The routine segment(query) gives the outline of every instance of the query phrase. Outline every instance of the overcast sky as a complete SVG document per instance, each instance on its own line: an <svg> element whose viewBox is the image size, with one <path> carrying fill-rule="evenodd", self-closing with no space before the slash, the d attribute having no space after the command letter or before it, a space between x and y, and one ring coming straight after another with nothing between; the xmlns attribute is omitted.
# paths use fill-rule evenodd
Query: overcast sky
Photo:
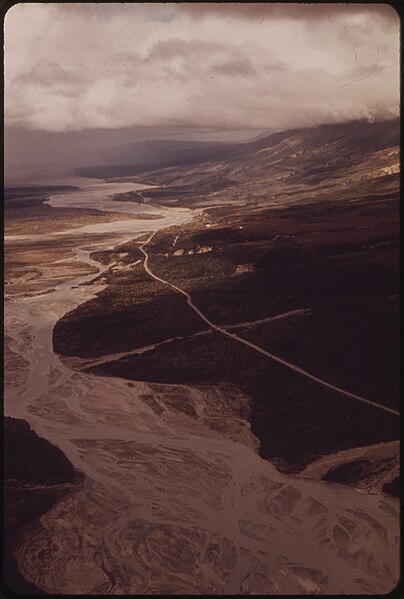
<svg viewBox="0 0 404 599"><path fill-rule="evenodd" d="M361 5L327 4L322 5L260 4L86 4L16 4L6 15L5 34L6 124L50 131L79 131L86 128L115 128L139 125L156 126L277 129L362 118L377 119L399 115L399 17L389 5Z"/></svg>

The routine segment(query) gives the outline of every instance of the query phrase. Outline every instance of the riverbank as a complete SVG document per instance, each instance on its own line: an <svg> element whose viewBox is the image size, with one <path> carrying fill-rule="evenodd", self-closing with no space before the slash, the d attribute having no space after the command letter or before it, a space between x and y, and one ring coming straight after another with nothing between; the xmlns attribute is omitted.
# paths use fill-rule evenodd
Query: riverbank
<svg viewBox="0 0 404 599"><path fill-rule="evenodd" d="M189 294L195 305L216 325L296 367L295 371L211 329L187 304L185 297L160 281L153 280L144 269L138 242L131 242L93 257L103 260L106 289L88 303L65 315L56 325L53 336L55 350L63 355L83 357L87 373L170 384L211 385L224 383L235 385L252 399L251 423L253 432L260 440L260 455L272 461L282 472L297 473L326 454L398 439L397 394L398 376L395 285L395 204L370 210L364 202L338 205L339 227L335 227L333 208L329 203L279 207L275 210L244 207L205 210L203 215L186 226L159 231L147 246L152 273ZM374 238L382 229L392 240L374 249ZM359 237L351 222L362 223Z"/></svg>
<svg viewBox="0 0 404 599"><path fill-rule="evenodd" d="M5 417L3 421L4 441L4 499L3 550L4 562L3 566L4 582L9 589L16 593L43 594L45 591L30 583L20 574L14 556L14 552L26 530L42 515L51 509L57 500L81 488L84 476L74 469L72 464L59 449L36 434L25 420Z"/></svg>

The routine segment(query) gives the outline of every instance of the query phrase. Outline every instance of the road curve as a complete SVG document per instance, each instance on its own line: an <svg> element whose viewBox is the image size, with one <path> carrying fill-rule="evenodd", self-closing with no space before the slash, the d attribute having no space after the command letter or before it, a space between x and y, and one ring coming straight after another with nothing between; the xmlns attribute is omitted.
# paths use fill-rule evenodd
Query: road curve
<svg viewBox="0 0 404 599"><path fill-rule="evenodd" d="M151 236L138 247L145 257L143 264L146 272L154 279L171 288L185 297L188 305L196 312L201 319L213 329L231 339L255 350L263 355L312 380L323 386L353 399L380 409L398 416L400 415L399 411L390 408L369 400L338 387L279 357L269 352L257 345L244 339L236 334L228 332L225 328L215 324L194 304L190 295L185 291L174 284L159 277L153 273L148 264L149 256L144 248L153 238L158 231L154 231Z"/></svg>

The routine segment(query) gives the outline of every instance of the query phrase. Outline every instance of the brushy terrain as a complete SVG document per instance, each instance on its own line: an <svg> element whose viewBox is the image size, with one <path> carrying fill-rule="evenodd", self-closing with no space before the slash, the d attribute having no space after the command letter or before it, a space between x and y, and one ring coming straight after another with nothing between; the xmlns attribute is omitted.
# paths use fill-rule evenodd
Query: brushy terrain
<svg viewBox="0 0 404 599"><path fill-rule="evenodd" d="M168 186L162 190L148 190L147 195L166 204L209 206L189 226L160 231L148 246L152 271L189 292L197 306L216 324L232 327L237 334L337 386L389 407L398 407L398 257L399 191L397 123L324 127L314 130L285 132L244 147L241 154L216 163L162 171L147 177ZM54 328L54 345L56 352L88 358L130 351L154 345L143 353L125 356L94 368L97 373L158 382L210 384L219 382L237 385L253 398L251 426L261 442L261 454L276 461L280 468L298 470L322 453L398 438L398 418L329 390L217 333L204 333L208 327L186 304L185 298L150 278L143 270L137 241L98 257L111 266L105 277L109 287L95 298L64 317Z"/></svg>

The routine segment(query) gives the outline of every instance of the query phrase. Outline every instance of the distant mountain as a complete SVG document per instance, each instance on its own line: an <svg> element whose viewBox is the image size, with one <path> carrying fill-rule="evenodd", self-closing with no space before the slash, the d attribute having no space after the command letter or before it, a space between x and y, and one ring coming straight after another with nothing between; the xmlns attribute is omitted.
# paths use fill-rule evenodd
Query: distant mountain
<svg viewBox="0 0 404 599"><path fill-rule="evenodd" d="M320 145L326 145L332 143L341 143L357 150L368 150L370 145L370 149L380 149L389 146L398 144L400 140L399 131L399 119L391 119L393 120L370 123L366 121L353 121L341 124L325 124L315 127L294 129L277 132L253 142L248 142L242 145L245 150L252 149L261 149L267 147L274 146L285 140L294 140L295 144L304 144L307 149L312 148L316 148Z"/></svg>
<svg viewBox="0 0 404 599"><path fill-rule="evenodd" d="M358 121L344 124L322 125L314 128L298 129L280 132L250 143L241 144L237 153L227 161L227 168L233 167L233 175L239 178L274 175L289 179L288 183L317 183L329 177L335 177L338 171L344 171L362 163L381 152L380 158L384 157L384 149L399 147L400 139L399 119L389 121L372 123ZM234 167L241 170L238 174L234 173ZM393 162L399 161L397 157Z"/></svg>
<svg viewBox="0 0 404 599"><path fill-rule="evenodd" d="M131 164L136 165L153 164L157 165L193 163L213 159L217 159L229 155L237 149L239 144L214 143L206 142L169 140L164 139L162 140L150 140L126 144L100 151L99 156L106 164Z"/></svg>
<svg viewBox="0 0 404 599"><path fill-rule="evenodd" d="M98 165L85 166L75 169L76 173L82 176L108 178L143 174L151 174L166 183L184 184L189 176L193 184L202 177L212 184L221 181L220 188L223 182L245 183L249 180L259 181L268 177L271 183L282 180L288 183L316 183L361 164L373 155L373 162L367 167L374 168L383 163L381 153L388 148L398 148L400 137L398 119L373 123L360 121L281 131L243 143L222 143L168 140L150 140L121 145L98 151ZM387 161L394 170L398 157Z"/></svg>
<svg viewBox="0 0 404 599"><path fill-rule="evenodd" d="M215 157L226 151L226 146L240 143L241 140L252 140L257 138L257 130L250 129L236 130L223 130L202 128L168 127L129 127L117 129L88 129L80 131L54 132L27 129L22 127L6 127L4 131L5 165L5 178L8 185L33 184L39 181L49 182L55 179L66 179L74 168L99 165L119 165L127 170L141 164L148 168L179 163L186 163L187 153L190 152L188 158L209 159L211 149ZM190 140L180 142L178 146L174 145L177 140ZM197 147L201 148L200 157L196 153Z"/></svg>
<svg viewBox="0 0 404 599"><path fill-rule="evenodd" d="M399 119L374 123L356 121L348 123L282 131L251 142L239 144L220 158L156 169L144 170L140 167L137 173L149 181L165 188L149 190L148 197L171 205L198 206L239 202L272 202L318 201L332 194L335 199L349 190L351 195L376 194L382 189L384 193L396 193L400 169L400 134ZM129 173L121 172L120 177Z"/></svg>
<svg viewBox="0 0 404 599"><path fill-rule="evenodd" d="M76 168L74 172L82 176L107 178L134 175L147 171L174 166L192 165L207 161L218 160L228 157L237 152L240 144L161 139L163 140L149 140L126 144L98 151L98 164L94 166L87 166Z"/></svg>
<svg viewBox="0 0 404 599"><path fill-rule="evenodd" d="M365 185L370 179L399 176L399 150L400 136L399 119L373 123L357 121L343 124L322 125L317 127L289 130L275 133L255 141L240 144L227 155L219 159L146 173L149 181L170 186L172 196L189 203L196 193L201 199L201 193L206 196L215 195L217 202L227 201L263 200L280 194L294 196L299 192L305 191L317 196L321 190ZM148 195L161 198L168 197L170 189L155 192Z"/></svg>

